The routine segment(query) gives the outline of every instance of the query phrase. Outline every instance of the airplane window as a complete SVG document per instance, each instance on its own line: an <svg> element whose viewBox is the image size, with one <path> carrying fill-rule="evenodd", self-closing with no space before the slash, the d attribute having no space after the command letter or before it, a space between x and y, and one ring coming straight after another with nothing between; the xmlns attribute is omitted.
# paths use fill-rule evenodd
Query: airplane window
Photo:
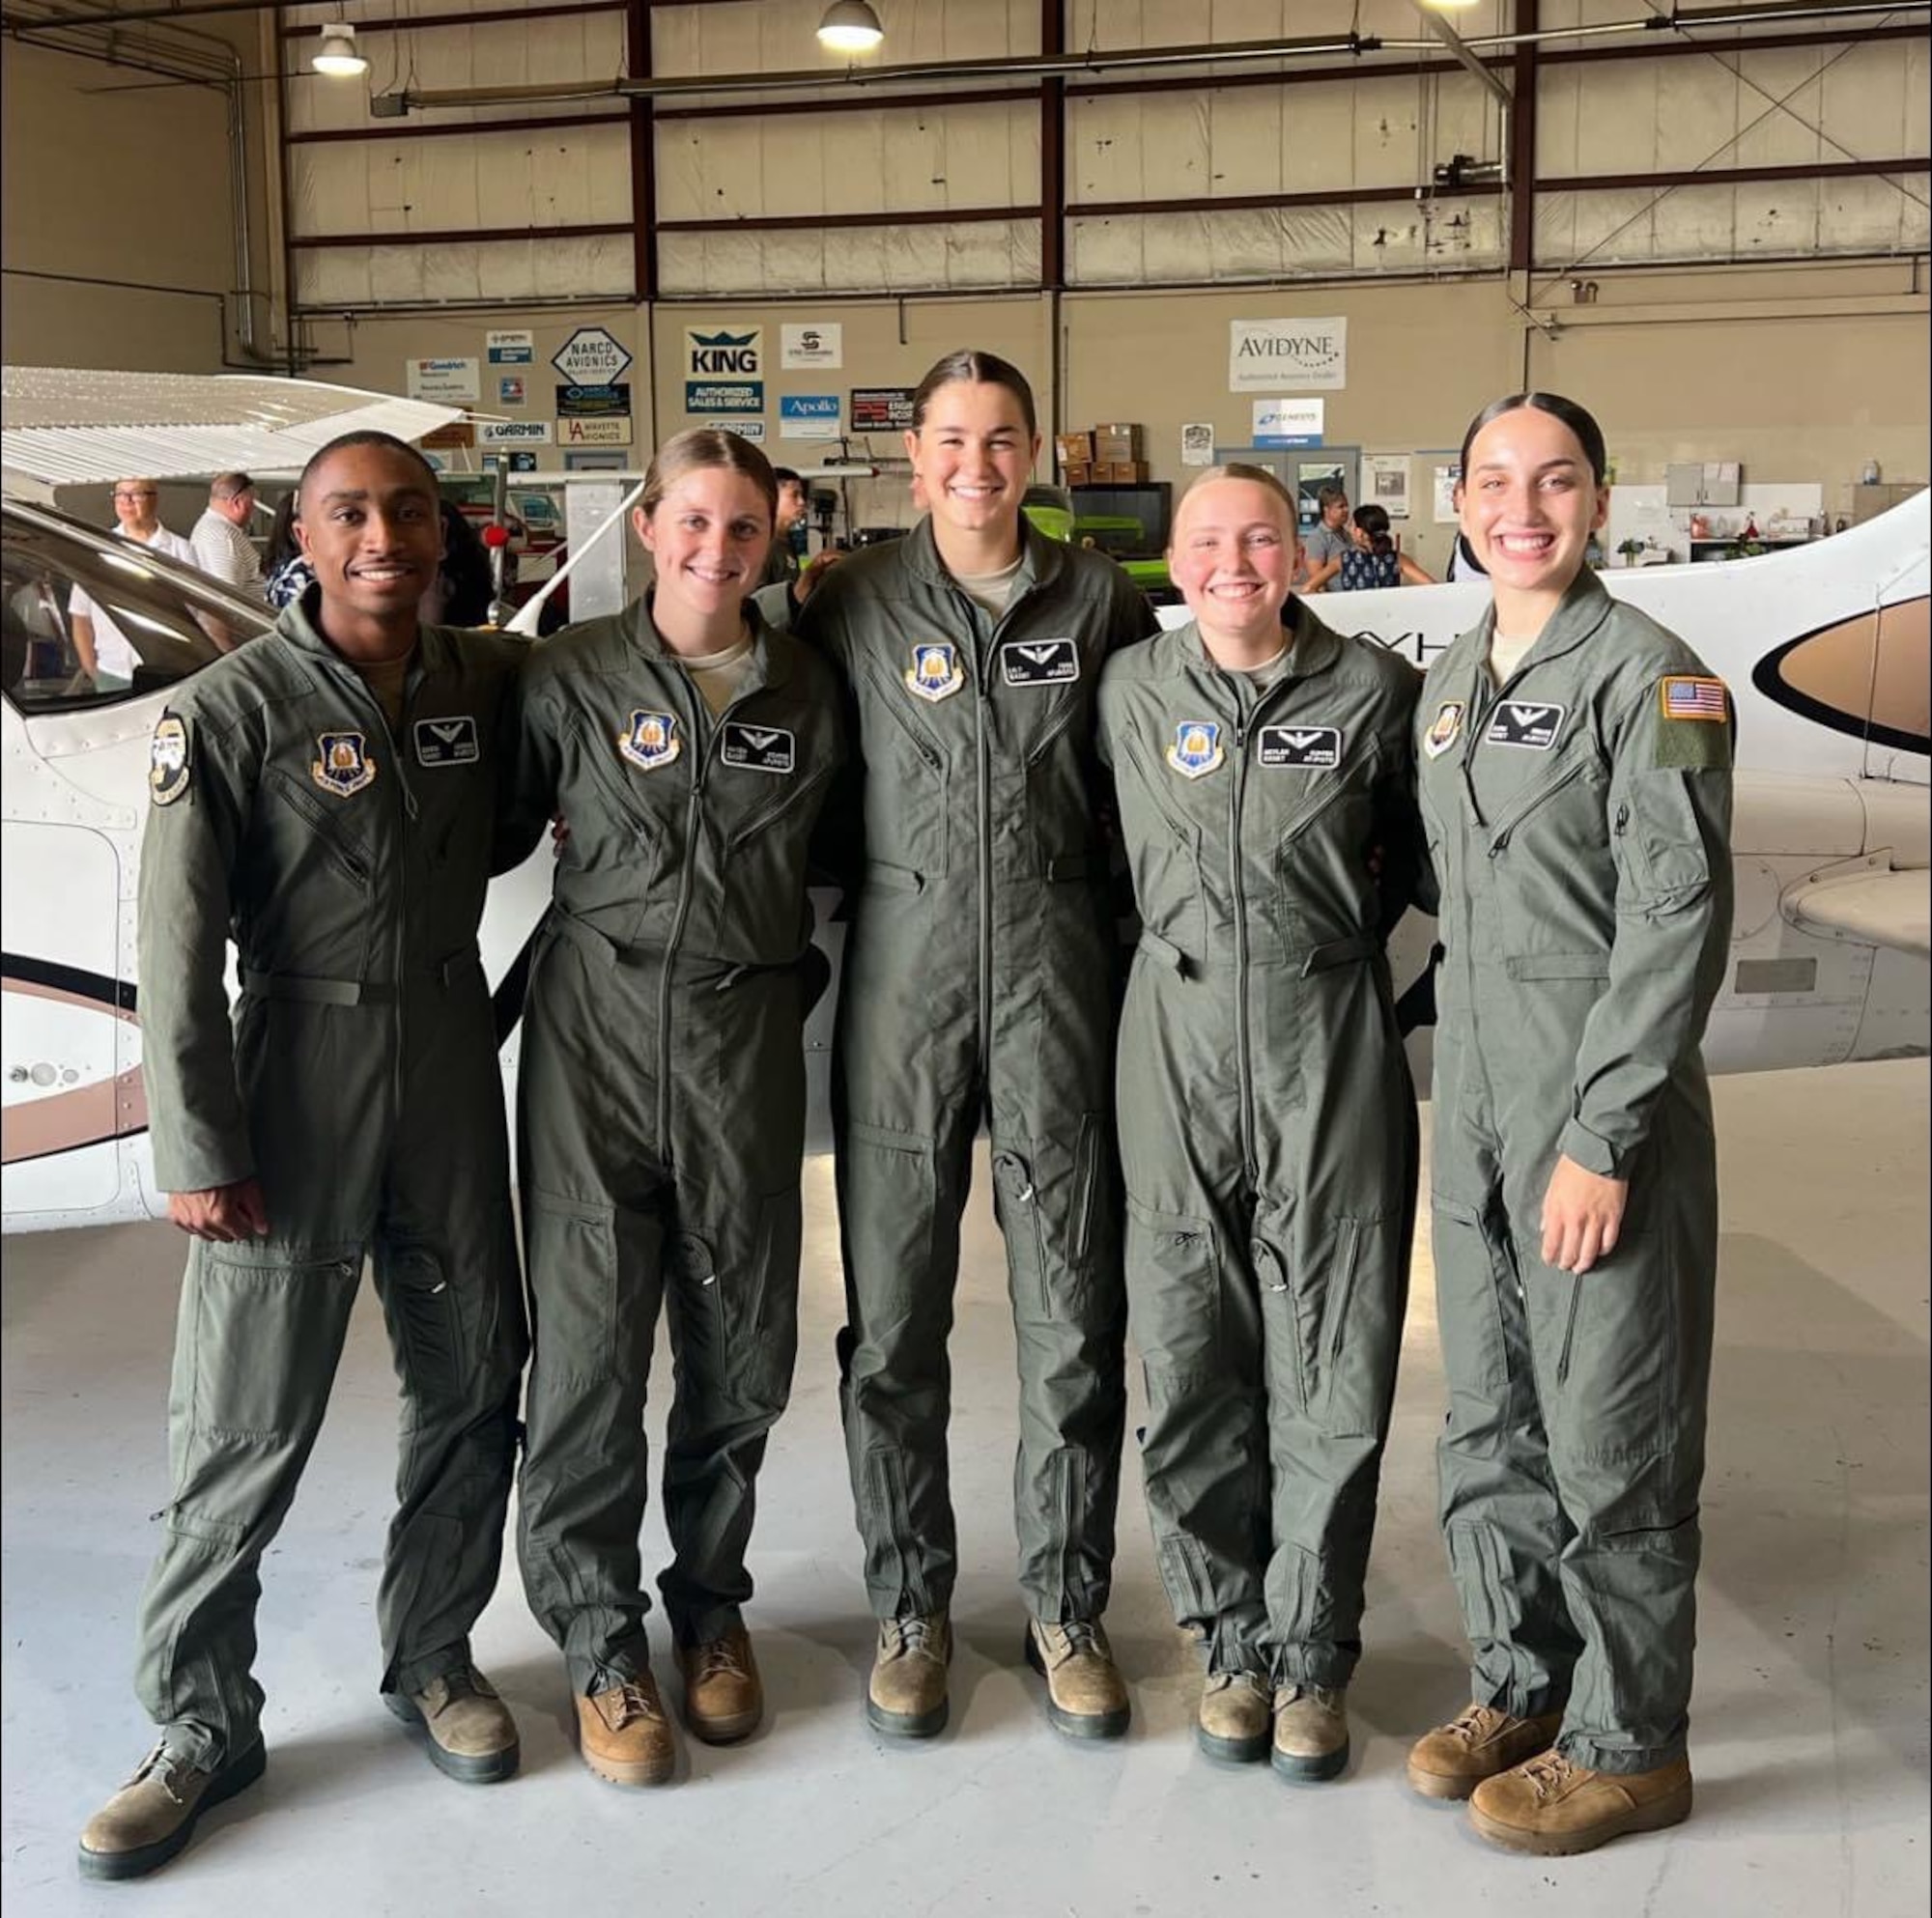
<svg viewBox="0 0 1932 1918"><path fill-rule="evenodd" d="M1921 598L1856 616L1792 640L1761 660L1752 677L1759 690L1776 702L1822 724L1886 746L1920 752L1932 750L1932 693L1928 692L1927 661L1932 633L1927 601Z"/></svg>
<svg viewBox="0 0 1932 1918"><path fill-rule="evenodd" d="M139 550L98 550L71 534L54 515L33 520L9 507L0 557L0 682L14 704L26 714L107 705L179 682L268 627L267 611L248 611L217 590L204 590L193 575Z"/></svg>

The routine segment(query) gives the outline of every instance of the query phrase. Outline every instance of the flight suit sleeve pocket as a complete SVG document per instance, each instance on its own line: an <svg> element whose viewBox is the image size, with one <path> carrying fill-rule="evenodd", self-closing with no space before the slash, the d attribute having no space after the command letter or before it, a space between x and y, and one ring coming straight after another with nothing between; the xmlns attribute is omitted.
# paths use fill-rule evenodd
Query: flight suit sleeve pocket
<svg viewBox="0 0 1932 1918"><path fill-rule="evenodd" d="M1661 904L1704 891L1712 882L1712 858L1690 785L1696 775L1673 771L1651 771L1634 775L1613 816L1613 839L1623 855L1627 872L1641 898Z"/></svg>
<svg viewBox="0 0 1932 1918"><path fill-rule="evenodd" d="M1126 1265L1131 1335L1151 1376L1212 1375L1217 1370L1220 1338L1220 1275L1218 1251L1212 1224L1204 1218L1152 1208L1128 1196L1126 1203Z"/></svg>

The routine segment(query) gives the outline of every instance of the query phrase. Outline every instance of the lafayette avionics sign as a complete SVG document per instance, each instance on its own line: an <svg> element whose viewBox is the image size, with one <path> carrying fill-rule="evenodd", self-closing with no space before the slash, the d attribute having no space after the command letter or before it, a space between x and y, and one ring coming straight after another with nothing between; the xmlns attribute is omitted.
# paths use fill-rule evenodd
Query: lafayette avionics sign
<svg viewBox="0 0 1932 1918"><path fill-rule="evenodd" d="M1346 387L1347 320L1339 317L1231 323L1229 391L1289 393L1297 390L1341 390Z"/></svg>

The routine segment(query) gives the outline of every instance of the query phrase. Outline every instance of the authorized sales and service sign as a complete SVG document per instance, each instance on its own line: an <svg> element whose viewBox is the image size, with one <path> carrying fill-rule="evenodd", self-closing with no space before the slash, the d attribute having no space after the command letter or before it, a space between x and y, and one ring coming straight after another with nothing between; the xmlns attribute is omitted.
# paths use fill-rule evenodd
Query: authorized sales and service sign
<svg viewBox="0 0 1932 1918"><path fill-rule="evenodd" d="M1231 323L1229 391L1280 393L1345 389L1347 369L1347 320L1338 317Z"/></svg>
<svg viewBox="0 0 1932 1918"><path fill-rule="evenodd" d="M694 415L735 414L758 414L764 412L764 386L762 381L724 381L692 380L685 382L685 412Z"/></svg>

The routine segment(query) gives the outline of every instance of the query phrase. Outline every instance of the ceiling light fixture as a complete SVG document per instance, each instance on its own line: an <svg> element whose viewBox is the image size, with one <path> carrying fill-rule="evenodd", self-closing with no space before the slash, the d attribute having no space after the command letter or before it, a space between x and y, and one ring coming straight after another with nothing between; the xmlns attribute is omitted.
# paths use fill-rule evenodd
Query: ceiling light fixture
<svg viewBox="0 0 1932 1918"><path fill-rule="evenodd" d="M1418 4L1429 12L1455 12L1463 11L1478 4L1478 0L1418 0Z"/></svg>
<svg viewBox="0 0 1932 1918"><path fill-rule="evenodd" d="M854 53L870 52L883 41L884 31L877 15L867 0L835 0L826 12L816 31L819 42L830 50Z"/></svg>
<svg viewBox="0 0 1932 1918"><path fill-rule="evenodd" d="M313 70L327 76L348 77L367 71L368 62L355 48L354 27L344 22L325 23L320 30L320 45L310 60Z"/></svg>

